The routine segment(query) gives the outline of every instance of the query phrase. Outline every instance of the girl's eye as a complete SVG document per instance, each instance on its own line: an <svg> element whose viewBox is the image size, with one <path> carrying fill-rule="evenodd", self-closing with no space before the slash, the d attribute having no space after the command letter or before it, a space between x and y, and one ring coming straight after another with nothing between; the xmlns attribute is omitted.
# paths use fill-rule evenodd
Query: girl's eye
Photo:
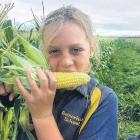
<svg viewBox="0 0 140 140"><path fill-rule="evenodd" d="M82 50L82 48L72 48L71 51L72 54L79 54Z"/></svg>
<svg viewBox="0 0 140 140"><path fill-rule="evenodd" d="M60 54L60 50L54 49L52 50L50 50L49 53L51 55L59 55Z"/></svg>

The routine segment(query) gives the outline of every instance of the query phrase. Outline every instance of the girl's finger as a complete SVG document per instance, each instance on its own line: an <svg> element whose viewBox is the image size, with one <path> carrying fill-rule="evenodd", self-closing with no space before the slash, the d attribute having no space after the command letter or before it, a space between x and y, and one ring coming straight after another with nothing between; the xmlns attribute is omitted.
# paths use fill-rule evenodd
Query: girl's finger
<svg viewBox="0 0 140 140"><path fill-rule="evenodd" d="M32 97L30 94L24 87L19 79L20 78L16 78L16 82L18 87L19 87L19 89L24 97L24 98L26 101L30 101Z"/></svg>
<svg viewBox="0 0 140 140"><path fill-rule="evenodd" d="M9 96L9 101L14 101L12 100L18 96L16 93L11 93Z"/></svg>
<svg viewBox="0 0 140 140"><path fill-rule="evenodd" d="M44 72L41 68L37 68L36 70L40 81L40 87L43 91L47 91L45 90L48 89L48 78L47 78L45 73Z"/></svg>
<svg viewBox="0 0 140 140"><path fill-rule="evenodd" d="M0 85L0 95L6 95L6 93L5 89L3 85Z"/></svg>
<svg viewBox="0 0 140 140"><path fill-rule="evenodd" d="M30 87L32 93L34 94L38 94L39 93L39 89L35 81L33 80L32 75L32 70L30 69L25 69L26 73L27 73L27 77Z"/></svg>
<svg viewBox="0 0 140 140"><path fill-rule="evenodd" d="M50 90L55 91L56 89L56 83L57 81L55 77L52 72L48 72L49 84L49 86Z"/></svg>

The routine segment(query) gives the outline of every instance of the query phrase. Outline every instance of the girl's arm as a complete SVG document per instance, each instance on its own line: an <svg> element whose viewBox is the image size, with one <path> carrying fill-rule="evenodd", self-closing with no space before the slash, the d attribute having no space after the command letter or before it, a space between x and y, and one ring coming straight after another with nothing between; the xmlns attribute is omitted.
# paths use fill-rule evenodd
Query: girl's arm
<svg viewBox="0 0 140 140"><path fill-rule="evenodd" d="M40 81L39 88L36 83L31 77L31 73L32 73L31 69L27 69L26 71L27 73L27 77L30 87L31 93L28 92L24 87L18 78L16 80L18 86L23 96L31 114L33 122L37 136L38 140L63 140L63 138L61 134L60 133L52 113L54 97L55 97L56 87L56 80L53 74L53 73L50 72L49 71L47 76L46 75L39 67L37 70L37 73ZM48 76L48 79L47 77Z"/></svg>
<svg viewBox="0 0 140 140"><path fill-rule="evenodd" d="M39 140L63 140L63 138L58 128L54 118L53 115L48 117L45 119L33 119L33 122L35 129L38 139Z"/></svg>

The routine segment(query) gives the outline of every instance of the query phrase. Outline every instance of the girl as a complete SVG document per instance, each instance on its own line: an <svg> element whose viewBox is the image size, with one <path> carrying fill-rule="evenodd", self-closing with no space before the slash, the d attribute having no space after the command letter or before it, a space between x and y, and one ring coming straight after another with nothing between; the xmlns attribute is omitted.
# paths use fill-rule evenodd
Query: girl
<svg viewBox="0 0 140 140"><path fill-rule="evenodd" d="M97 53L97 48L96 43L93 37L92 26L88 16L81 11L71 6L67 6L58 9L50 13L45 20L42 29L42 40L44 49L50 69L46 76L43 70L37 67L37 71L40 81L40 87L38 87L34 80L31 77L31 70L26 68L27 75L31 90L31 94L26 90L18 78L16 80L17 84L25 99L25 101L30 111L35 131L34 135L36 135L38 140L117 140L117 115L118 105L117 98L113 90L108 87L103 86L98 83L94 78L90 72L90 58ZM57 72L74 72L76 71L81 72L85 72L89 74L91 78L89 85L84 85L74 89L70 89L56 90L56 80L52 72L54 71ZM87 123L84 129L79 134L80 127L88 111L89 107L91 103L90 98L92 92L95 87L101 88L102 95L101 99L100 104ZM19 140L23 139L26 140L27 138L24 133L20 133L17 139ZM3 92L4 94L4 87Z"/></svg>

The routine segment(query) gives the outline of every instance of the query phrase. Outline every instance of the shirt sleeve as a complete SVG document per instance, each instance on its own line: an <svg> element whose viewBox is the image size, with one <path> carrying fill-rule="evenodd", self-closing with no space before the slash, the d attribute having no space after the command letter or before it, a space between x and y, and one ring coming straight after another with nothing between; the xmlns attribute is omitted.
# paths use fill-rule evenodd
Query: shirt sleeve
<svg viewBox="0 0 140 140"><path fill-rule="evenodd" d="M98 108L97 109L93 114L83 130L82 131L77 140L117 140L118 126L118 99L115 93L113 92L112 92L107 95L104 96L106 96L101 102Z"/></svg>

